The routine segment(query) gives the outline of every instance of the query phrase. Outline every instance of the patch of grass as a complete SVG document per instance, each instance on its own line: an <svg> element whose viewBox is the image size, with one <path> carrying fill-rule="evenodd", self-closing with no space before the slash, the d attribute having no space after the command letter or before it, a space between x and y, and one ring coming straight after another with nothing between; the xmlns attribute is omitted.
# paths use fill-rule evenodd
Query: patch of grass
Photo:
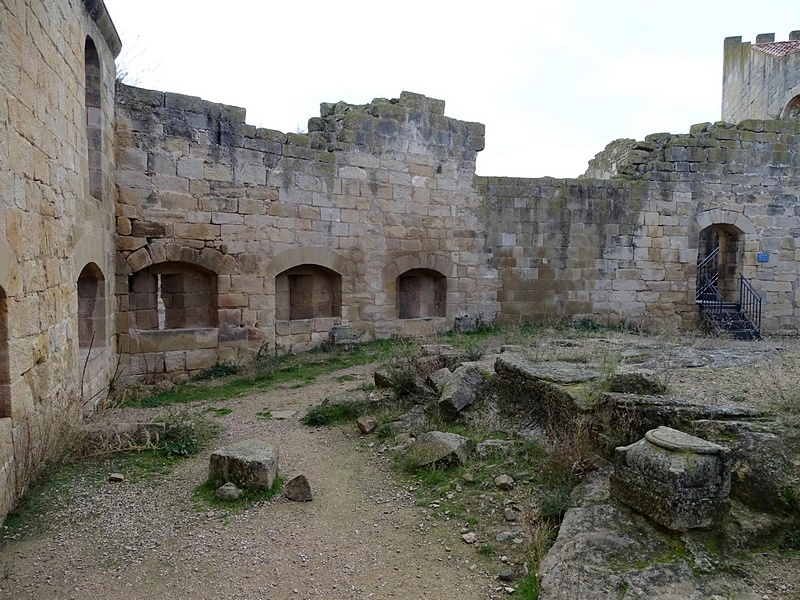
<svg viewBox="0 0 800 600"><path fill-rule="evenodd" d="M517 598L520 598L524 600L536 600L539 598L540 588L538 579L535 573L531 572L518 582L516 591L513 595Z"/></svg>
<svg viewBox="0 0 800 600"><path fill-rule="evenodd" d="M201 414L184 412L172 413L171 412L162 416L157 420L165 424L165 430L159 445L167 456L178 456L185 457L194 454L207 446L220 432L220 425L211 421Z"/></svg>
<svg viewBox="0 0 800 600"><path fill-rule="evenodd" d="M265 410L260 412L256 413L256 417L262 420L267 421L271 420L272 419L272 415L270 410Z"/></svg>
<svg viewBox="0 0 800 600"><path fill-rule="evenodd" d="M394 438L397 434L397 429L392 422L386 422L382 423L376 428L375 433L378 438L382 440Z"/></svg>
<svg viewBox="0 0 800 600"><path fill-rule="evenodd" d="M483 556L488 557L494 557L497 553L496 547L492 544L488 543L483 543L478 548L478 553Z"/></svg>
<svg viewBox="0 0 800 600"><path fill-rule="evenodd" d="M216 497L216 491L219 486L211 481L207 481L194 488L192 496L196 503L204 507L216 508L218 509L223 508L233 512L237 512L246 508L256 503L267 501L277 495L283 488L285 481L283 477L278 475L269 489L263 490L248 488L244 488L244 494L237 500L221 500Z"/></svg>
<svg viewBox="0 0 800 600"><path fill-rule="evenodd" d="M354 381L358 379L359 378L355 375L351 374L346 374L335 378L336 381L341 383L344 382Z"/></svg>
<svg viewBox="0 0 800 600"><path fill-rule="evenodd" d="M306 353L276 357L272 357L266 352L258 354L252 364L243 368L243 376L232 376L223 380L197 381L182 383L169 390L147 395L132 395L126 399L123 406L151 408L198 401L205 402L220 401L262 391L284 383L297 382L302 386L323 374L384 359L390 355L398 342L394 340L382 340L363 344L350 351L335 349L329 352L319 353Z"/></svg>
<svg viewBox="0 0 800 600"><path fill-rule="evenodd" d="M234 411L230 408L214 407L208 407L202 412L212 414L215 416L220 417L225 416L232 413Z"/></svg>
<svg viewBox="0 0 800 600"><path fill-rule="evenodd" d="M351 402L331 403L326 401L314 407L313 407L300 419L303 424L310 426L321 426L332 425L355 420L365 412L367 406L362 402Z"/></svg>
<svg viewBox="0 0 800 600"><path fill-rule="evenodd" d="M195 376L195 380L205 380L221 378L239 374L242 370L241 366L235 363L225 361L217 364L209 368L203 369Z"/></svg>

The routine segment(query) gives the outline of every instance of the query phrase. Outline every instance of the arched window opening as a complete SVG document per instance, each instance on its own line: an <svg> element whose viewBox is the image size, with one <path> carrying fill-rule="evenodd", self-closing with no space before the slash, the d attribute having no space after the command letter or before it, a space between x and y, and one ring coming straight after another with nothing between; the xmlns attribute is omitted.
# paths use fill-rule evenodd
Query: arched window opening
<svg viewBox="0 0 800 600"><path fill-rule="evenodd" d="M105 293L104 278L102 272L97 265L90 263L82 270L77 282L78 302L78 333L79 345L81 349L97 348L105 345L106 332L105 327L106 316L105 311Z"/></svg>
<svg viewBox="0 0 800 600"><path fill-rule="evenodd" d="M282 272L276 276L276 320L296 320L318 318L341 317L341 305L342 289L341 276L334 271L317 265L301 265Z"/></svg>
<svg viewBox="0 0 800 600"><path fill-rule="evenodd" d="M446 316L446 304L447 280L445 276L435 271L427 269L412 269L400 275L397 279L397 304L400 319L440 317Z"/></svg>
<svg viewBox="0 0 800 600"><path fill-rule="evenodd" d="M6 293L2 287L0 287L0 418L11 417L10 372L9 356L8 303Z"/></svg>
<svg viewBox="0 0 800 600"><path fill-rule="evenodd" d="M131 328L139 330L217 327L217 279L214 273L191 264L176 262L169 262L151 266L130 276L129 281L129 299Z"/></svg>
<svg viewBox="0 0 800 600"><path fill-rule="evenodd" d="M86 113L89 187L90 195L98 200L102 198L103 183L102 179L102 129L101 90L101 70L99 56L95 45L91 38L87 37L85 44L85 107Z"/></svg>
<svg viewBox="0 0 800 600"><path fill-rule="evenodd" d="M719 299L728 301L738 295L738 276L741 270L744 246L744 233L731 224L714 224L703 229L699 235L698 255L697 292L699 300L714 300Z"/></svg>
<svg viewBox="0 0 800 600"><path fill-rule="evenodd" d="M793 98L788 104L784 112L784 118L790 120L800 120L800 95Z"/></svg>

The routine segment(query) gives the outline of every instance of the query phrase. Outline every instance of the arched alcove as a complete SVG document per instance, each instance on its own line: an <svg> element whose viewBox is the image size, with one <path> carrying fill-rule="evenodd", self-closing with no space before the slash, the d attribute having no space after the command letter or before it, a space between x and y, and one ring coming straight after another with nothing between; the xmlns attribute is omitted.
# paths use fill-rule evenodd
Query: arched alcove
<svg viewBox="0 0 800 600"><path fill-rule="evenodd" d="M85 103L89 188L90 195L98 200L102 198L102 111L101 107L102 89L102 76L99 56L93 40L87 36L85 43Z"/></svg>
<svg viewBox="0 0 800 600"><path fill-rule="evenodd" d="M398 315L399 319L446 317L447 277L431 269L418 268L406 271L398 276L396 286Z"/></svg>
<svg viewBox="0 0 800 600"><path fill-rule="evenodd" d="M340 317L342 306L342 279L340 274L328 268L313 264L304 264L286 270L276 275L275 282L276 304L276 320L283 321L319 318Z"/></svg>
<svg viewBox="0 0 800 600"><path fill-rule="evenodd" d="M217 278L215 273L193 264L182 262L163 262L143 269L129 276L129 303L130 327L137 330L199 328L217 326Z"/></svg>
<svg viewBox="0 0 800 600"><path fill-rule="evenodd" d="M81 349L97 348L105 346L106 334L105 324L106 320L105 306L106 302L105 287L105 279L101 270L95 263L89 263L83 268L77 282L78 302L78 333L79 345Z"/></svg>

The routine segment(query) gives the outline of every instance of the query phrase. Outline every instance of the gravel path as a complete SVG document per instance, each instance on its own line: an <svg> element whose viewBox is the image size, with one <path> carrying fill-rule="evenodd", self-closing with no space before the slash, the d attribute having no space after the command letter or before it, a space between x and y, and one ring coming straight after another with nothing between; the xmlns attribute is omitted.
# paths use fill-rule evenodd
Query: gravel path
<svg viewBox="0 0 800 600"><path fill-rule="evenodd" d="M337 428L312 429L299 423L297 417L327 396L360 386L371 371L366 367L357 367L319 378L316 383L299 389L280 389L221 404L234 410L220 420L228 428L217 445L254 436L271 442L279 451L281 471L287 478L302 472L309 478L315 495L311 503L293 503L280 498L234 515L198 508L190 493L207 475L208 453L182 462L173 472L138 482L127 477L123 483L79 487L77 498L66 505L53 507L57 523L40 535L13 541L0 551L0 599L169 598L220 598L241 599L288 598L377 598L473 599L505 596L484 569L474 548L464 546L459 537L459 524L430 521L414 503L413 492L399 486L388 473L388 466L354 433ZM294 418L266 421L256 416L259 411L296 410ZM340 384L335 377L353 374L357 379Z"/></svg>

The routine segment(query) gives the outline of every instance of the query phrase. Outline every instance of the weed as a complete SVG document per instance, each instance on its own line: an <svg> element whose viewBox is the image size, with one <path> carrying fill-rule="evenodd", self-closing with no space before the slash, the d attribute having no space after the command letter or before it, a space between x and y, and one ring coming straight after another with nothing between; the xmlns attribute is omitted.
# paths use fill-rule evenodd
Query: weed
<svg viewBox="0 0 800 600"><path fill-rule="evenodd" d="M219 486L215 482L207 481L193 489L193 497L196 502L206 507L219 508L224 508L234 512L242 510L256 503L268 501L280 492L285 482L280 475L273 480L273 485L268 489L262 489L244 488L242 496L237 500L220 500L216 495L216 491Z"/></svg>
<svg viewBox="0 0 800 600"><path fill-rule="evenodd" d="M195 380L206 380L226 377L238 374L242 371L242 367L237 364L225 361L217 364L209 368L203 369L195 376Z"/></svg>
<svg viewBox="0 0 800 600"><path fill-rule="evenodd" d="M320 426L331 425L354 420L363 414L366 408L365 402L342 402L332 403L324 400L324 402L312 408L301 418L301 422L310 426Z"/></svg>
<svg viewBox="0 0 800 600"><path fill-rule="evenodd" d="M487 557L491 557L495 556L497 552L495 546L489 543L483 543L478 548L478 553L483 556Z"/></svg>
<svg viewBox="0 0 800 600"><path fill-rule="evenodd" d="M161 445L166 455L183 457L192 455L207 446L216 436L220 430L219 425L198 414L181 411L177 413L168 413L158 419L166 425Z"/></svg>
<svg viewBox="0 0 800 600"><path fill-rule="evenodd" d="M397 434L397 429L395 425L391 422L386 422L380 424L375 431L376 436L381 440L394 438Z"/></svg>
<svg viewBox="0 0 800 600"><path fill-rule="evenodd" d="M267 410L265 410L260 412L256 413L256 417L262 420L267 421L271 420L272 416L271 411Z"/></svg>
<svg viewBox="0 0 800 600"><path fill-rule="evenodd" d="M202 412L212 414L215 416L220 417L225 416L230 414L234 411L230 408L214 407L208 407Z"/></svg>
<svg viewBox="0 0 800 600"><path fill-rule="evenodd" d="M336 381L341 383L343 382L347 382L356 380L359 378L355 375L351 374L346 374L335 378Z"/></svg>

